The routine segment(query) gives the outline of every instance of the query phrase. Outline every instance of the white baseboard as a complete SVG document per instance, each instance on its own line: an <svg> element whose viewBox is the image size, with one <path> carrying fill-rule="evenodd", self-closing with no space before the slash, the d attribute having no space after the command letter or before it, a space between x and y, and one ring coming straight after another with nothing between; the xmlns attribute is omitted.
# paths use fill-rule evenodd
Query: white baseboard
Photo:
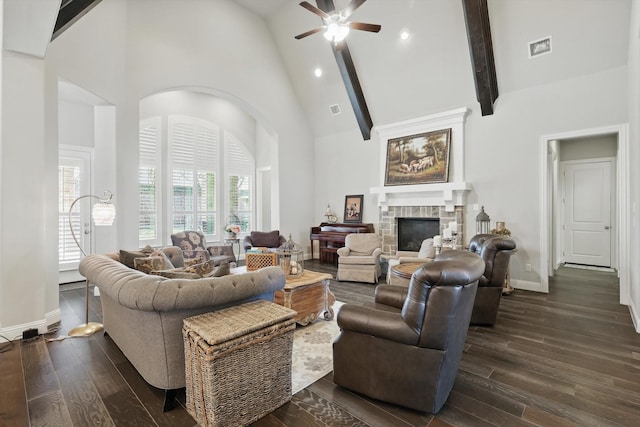
<svg viewBox="0 0 640 427"><path fill-rule="evenodd" d="M542 290L542 283L536 282L528 281L513 279L511 279L511 286L516 289L538 292L549 293Z"/></svg>
<svg viewBox="0 0 640 427"><path fill-rule="evenodd" d="M636 309L635 308L633 302L633 301L630 302L632 303L628 305L633 324L634 324L634 328L637 333L640 333L640 311Z"/></svg>
<svg viewBox="0 0 640 427"><path fill-rule="evenodd" d="M41 320L16 325L5 328L0 328L0 342L5 342L9 340L21 339L23 331L34 328L37 329L39 334L43 334L47 332L49 326L60 321L61 321L61 313L59 308L45 314L45 318Z"/></svg>
<svg viewBox="0 0 640 427"><path fill-rule="evenodd" d="M55 323L61 322L61 312L60 308L58 308L54 310L45 314L45 319L47 328L51 325Z"/></svg>

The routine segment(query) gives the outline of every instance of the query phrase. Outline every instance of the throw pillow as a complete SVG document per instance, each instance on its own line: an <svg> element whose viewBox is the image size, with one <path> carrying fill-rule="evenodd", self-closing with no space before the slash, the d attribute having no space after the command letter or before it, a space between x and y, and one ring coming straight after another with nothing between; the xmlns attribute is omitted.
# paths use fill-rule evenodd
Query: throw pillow
<svg viewBox="0 0 640 427"><path fill-rule="evenodd" d="M153 270L160 270L164 269L164 261L162 257L156 256L150 256L148 257L134 258L134 268L149 275Z"/></svg>
<svg viewBox="0 0 640 427"><path fill-rule="evenodd" d="M192 265L184 268L184 272L194 273L201 277L205 276L207 274L212 272L214 267L213 260L210 260L205 262Z"/></svg>
<svg viewBox="0 0 640 427"><path fill-rule="evenodd" d="M153 252L150 256L155 257L160 257L163 261L163 266L158 270L166 270L173 269L175 265L173 265L168 257L162 250L158 249Z"/></svg>
<svg viewBox="0 0 640 427"><path fill-rule="evenodd" d="M176 271L176 269L171 270L157 270L151 271L151 274L160 276L172 279L198 279L201 277L196 274L183 271Z"/></svg>
<svg viewBox="0 0 640 427"><path fill-rule="evenodd" d="M149 255L155 251L155 249L149 245L146 245L142 250L141 248L141 252L145 254Z"/></svg>
<svg viewBox="0 0 640 427"><path fill-rule="evenodd" d="M428 258L432 259L435 258L435 249L432 238L427 238L429 239L426 239L422 242L421 247L418 253L418 257L421 258Z"/></svg>
<svg viewBox="0 0 640 427"><path fill-rule="evenodd" d="M230 264L227 262L220 264L216 269L204 276L207 277L222 277L230 274Z"/></svg>
<svg viewBox="0 0 640 427"><path fill-rule="evenodd" d="M148 256L150 254L146 254L141 251L135 251L119 250L119 256L120 262L130 268L135 269L134 262L135 258L143 258Z"/></svg>

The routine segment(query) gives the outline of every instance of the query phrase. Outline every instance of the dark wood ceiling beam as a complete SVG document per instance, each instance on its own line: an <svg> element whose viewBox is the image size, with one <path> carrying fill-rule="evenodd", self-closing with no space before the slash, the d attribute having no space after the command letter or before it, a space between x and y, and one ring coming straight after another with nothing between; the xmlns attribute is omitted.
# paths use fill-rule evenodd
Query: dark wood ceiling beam
<svg viewBox="0 0 640 427"><path fill-rule="evenodd" d="M487 0L462 0L470 52L474 75L477 99L480 104L482 115L492 115L494 111L494 103L499 94L498 92L496 72L493 51L488 9L487 4Z"/></svg>
<svg viewBox="0 0 640 427"><path fill-rule="evenodd" d="M51 39L52 41L61 34L74 23L87 13L102 0L63 0L60 8Z"/></svg>
<svg viewBox="0 0 640 427"><path fill-rule="evenodd" d="M354 112L364 140L370 140L373 124L364 96L351 55L345 40L337 45L331 44L338 67L344 83ZM316 0L318 8L328 13L335 10L333 0Z"/></svg>

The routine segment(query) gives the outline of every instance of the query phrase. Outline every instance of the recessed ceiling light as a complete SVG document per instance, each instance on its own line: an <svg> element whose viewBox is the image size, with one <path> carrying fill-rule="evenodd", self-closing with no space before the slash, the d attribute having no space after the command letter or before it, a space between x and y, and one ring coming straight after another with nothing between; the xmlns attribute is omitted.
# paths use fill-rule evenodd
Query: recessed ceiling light
<svg viewBox="0 0 640 427"><path fill-rule="evenodd" d="M407 30L403 30L400 34L401 41L402 40L407 40L409 38L410 34Z"/></svg>
<svg viewBox="0 0 640 427"><path fill-rule="evenodd" d="M320 68L316 68L314 71L314 75L317 77L321 77L322 75L322 69Z"/></svg>

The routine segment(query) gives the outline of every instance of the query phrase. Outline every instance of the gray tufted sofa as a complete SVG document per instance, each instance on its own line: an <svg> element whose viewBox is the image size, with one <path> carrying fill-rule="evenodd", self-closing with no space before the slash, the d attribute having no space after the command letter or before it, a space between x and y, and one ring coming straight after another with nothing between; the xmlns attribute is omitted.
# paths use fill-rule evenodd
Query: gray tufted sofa
<svg viewBox="0 0 640 427"><path fill-rule="evenodd" d="M192 279L170 279L141 272L128 267L118 261L118 253L103 255L89 255L82 260L79 267L80 273L99 288L102 308L104 329L144 379L153 386L165 390L165 411L174 405L175 390L185 387L185 367L182 332L183 319L188 317L257 299L273 300L274 291L284 288L285 277L280 267L270 267L249 273L212 278ZM175 259L177 248L165 248L165 253Z"/></svg>

